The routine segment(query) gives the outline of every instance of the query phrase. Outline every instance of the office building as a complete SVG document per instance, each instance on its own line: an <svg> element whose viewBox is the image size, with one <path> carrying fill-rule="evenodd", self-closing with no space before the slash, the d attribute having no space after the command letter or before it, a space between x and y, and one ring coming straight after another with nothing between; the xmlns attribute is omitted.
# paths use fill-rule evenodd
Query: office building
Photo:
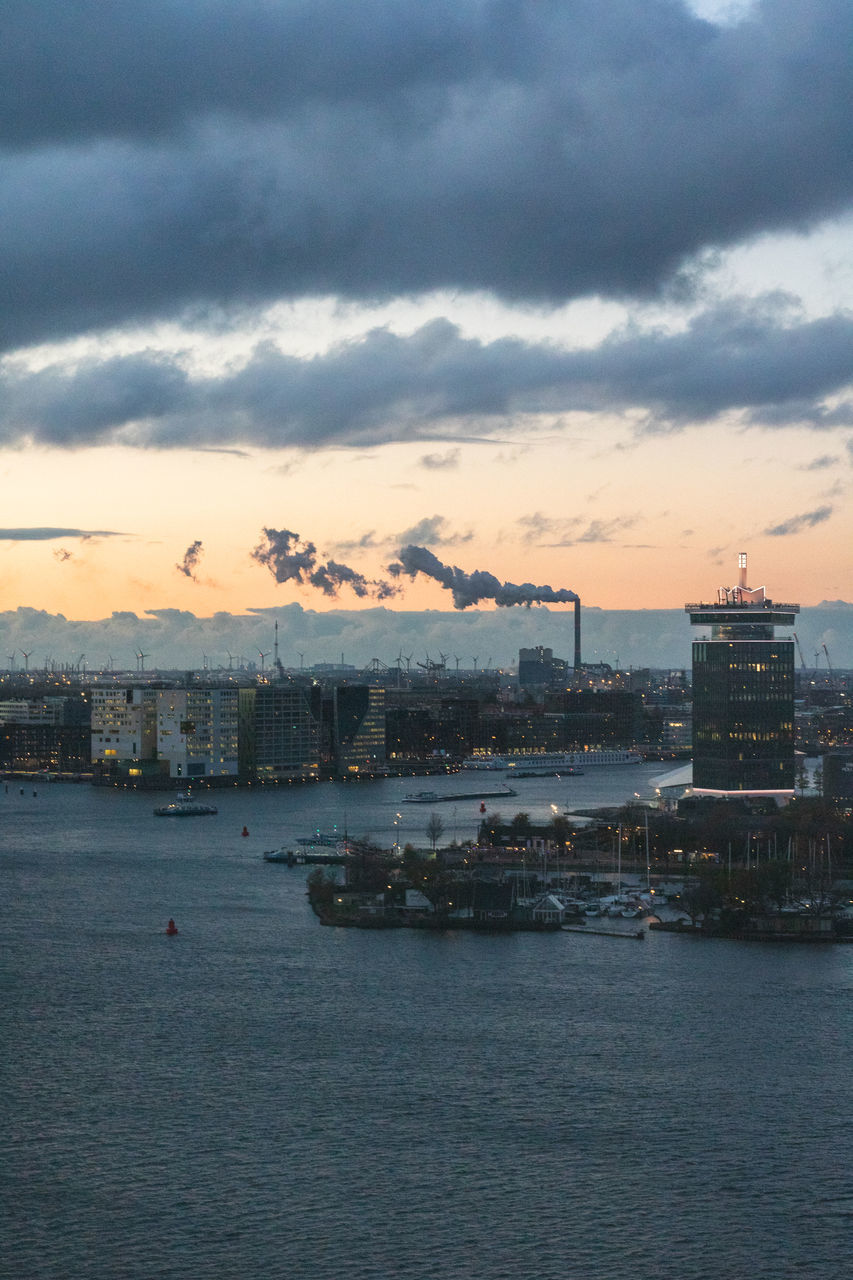
<svg viewBox="0 0 853 1280"><path fill-rule="evenodd" d="M800 605L775 603L767 598L765 588L747 587L747 556L739 555L739 585L719 588L716 602L685 605L692 626L707 628L709 633L693 642L693 793L724 796L773 795L781 802L792 796L794 784L794 641L775 638L775 628L793 626Z"/></svg>

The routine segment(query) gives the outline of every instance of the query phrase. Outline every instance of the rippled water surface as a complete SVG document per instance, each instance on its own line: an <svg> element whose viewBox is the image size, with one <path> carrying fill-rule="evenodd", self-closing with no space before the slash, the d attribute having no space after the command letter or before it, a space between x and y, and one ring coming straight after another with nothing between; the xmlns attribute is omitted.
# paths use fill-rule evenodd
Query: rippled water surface
<svg viewBox="0 0 853 1280"><path fill-rule="evenodd" d="M377 832L425 825L429 813L396 818L403 784L368 787L224 795L216 819L155 820L149 798L63 785L0 793L2 905L2 1175L0 1274L25 1280L142 1280L181 1273L197 1278L283 1276L309 1280L394 1277L557 1278L825 1277L844 1274L853 1230L853 1199L847 1179L853 1127L849 1104L853 948L707 943L654 933L642 943L572 934L488 936L320 928L305 905L304 870L263 863L260 851L334 820ZM537 781L508 811L565 802L565 784ZM454 820L472 826L476 816L469 804ZM163 934L169 915L179 922L178 938Z"/></svg>

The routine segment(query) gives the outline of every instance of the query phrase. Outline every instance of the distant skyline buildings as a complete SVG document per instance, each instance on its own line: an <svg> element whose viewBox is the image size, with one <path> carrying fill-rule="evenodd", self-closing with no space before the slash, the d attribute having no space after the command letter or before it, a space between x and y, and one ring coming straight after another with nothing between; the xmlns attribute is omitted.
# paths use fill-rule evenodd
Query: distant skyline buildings
<svg viewBox="0 0 853 1280"><path fill-rule="evenodd" d="M57 670L139 671L138 652L145 652L144 670L230 670L252 664L260 671L259 651L273 651L277 620L280 660L286 668L298 671L318 664L345 665L360 671L376 660L392 671L446 656L447 669L477 669L515 666L521 649L550 648L555 658L572 663L574 640L572 607L413 611L377 606L361 610L312 611L295 604L278 609L256 610L246 615L218 614L205 618L185 611L159 610L149 615L122 613L86 621L27 608L0 613L0 671ZM588 663L606 662L615 667L690 668L692 634L682 606L671 610L605 610L583 606L583 657ZM814 608L802 606L796 629L806 667L827 673L827 652L832 667L853 669L853 605L839 602Z"/></svg>

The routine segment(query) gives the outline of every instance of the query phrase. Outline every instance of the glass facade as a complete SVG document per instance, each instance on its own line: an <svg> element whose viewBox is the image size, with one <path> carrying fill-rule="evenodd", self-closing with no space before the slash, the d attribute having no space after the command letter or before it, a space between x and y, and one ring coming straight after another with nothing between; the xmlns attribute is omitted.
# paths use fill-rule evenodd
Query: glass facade
<svg viewBox="0 0 853 1280"><path fill-rule="evenodd" d="M271 779L290 776L308 776L318 768L320 736L319 709L313 689L292 682L259 687L254 693L253 769L257 777Z"/></svg>
<svg viewBox="0 0 853 1280"><path fill-rule="evenodd" d="M693 643L693 784L695 788L731 791L792 790L794 785L794 646L792 640L718 639Z"/></svg>

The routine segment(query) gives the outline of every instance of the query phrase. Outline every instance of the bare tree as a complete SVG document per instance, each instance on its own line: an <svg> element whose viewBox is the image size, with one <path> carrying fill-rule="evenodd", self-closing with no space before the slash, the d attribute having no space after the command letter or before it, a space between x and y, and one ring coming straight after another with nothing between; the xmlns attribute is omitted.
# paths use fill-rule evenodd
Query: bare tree
<svg viewBox="0 0 853 1280"><path fill-rule="evenodd" d="M435 852L437 843L444 831L444 824L441 818L437 813L431 814L426 826L425 831L431 845L434 854Z"/></svg>

